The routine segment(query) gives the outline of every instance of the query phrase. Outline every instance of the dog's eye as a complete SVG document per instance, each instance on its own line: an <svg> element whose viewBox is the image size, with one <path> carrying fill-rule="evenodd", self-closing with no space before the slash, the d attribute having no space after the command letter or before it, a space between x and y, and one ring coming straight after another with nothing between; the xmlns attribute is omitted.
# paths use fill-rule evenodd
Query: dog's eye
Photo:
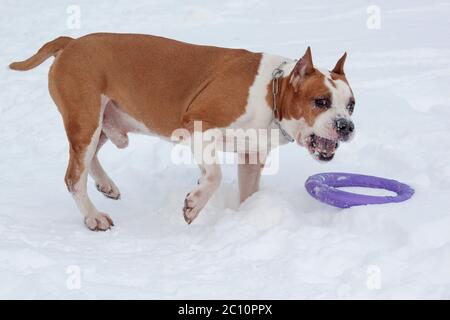
<svg viewBox="0 0 450 320"><path fill-rule="evenodd" d="M353 113L354 109L355 103L354 101L350 101L348 105L347 104L347 109L350 115Z"/></svg>
<svg viewBox="0 0 450 320"><path fill-rule="evenodd" d="M329 99L324 98L314 99L314 106L319 108L326 109L330 108L330 104L331 106Z"/></svg>

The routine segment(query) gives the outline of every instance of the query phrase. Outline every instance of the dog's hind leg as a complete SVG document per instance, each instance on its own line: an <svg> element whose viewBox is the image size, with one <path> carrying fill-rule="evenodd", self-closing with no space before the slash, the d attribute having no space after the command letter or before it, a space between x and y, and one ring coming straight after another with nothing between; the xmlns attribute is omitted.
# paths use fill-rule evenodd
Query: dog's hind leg
<svg viewBox="0 0 450 320"><path fill-rule="evenodd" d="M70 152L70 157L65 179L66 184L76 203L79 209L85 217L85 223L88 228L92 230L108 230L113 224L111 218L107 215L98 211L90 199L87 192L87 181L89 168L96 150L101 131L100 125L93 127L84 126L84 128L78 127L78 130L69 134ZM74 125L67 124L69 129Z"/></svg>
<svg viewBox="0 0 450 320"><path fill-rule="evenodd" d="M87 185L88 173L97 150L102 129L101 125L101 121L103 114L104 97L97 95L93 92L84 91L85 95L80 96L75 92L64 92L65 96L60 91L52 90L52 96L57 104L63 117L65 127L69 143L69 162L65 177L65 181L68 189L75 201L77 206L83 215L86 226L92 230L108 230L114 223L107 214L99 212L90 199L87 192Z"/></svg>
<svg viewBox="0 0 450 320"><path fill-rule="evenodd" d="M108 198L116 200L120 199L120 192L118 188L115 184L109 177L101 165L98 158L98 153L101 148L108 140L108 138L104 132L102 131L100 135L97 147L94 155L90 164L89 173L94 180L97 190Z"/></svg>
<svg viewBox="0 0 450 320"><path fill-rule="evenodd" d="M68 55L63 59L63 53L55 59L49 73L49 91L62 116L69 144L69 160L64 182L84 217L85 225L92 230L109 230L114 223L107 214L98 211L89 197L87 190L88 173L97 148L102 129L103 114L107 98L102 95L103 78L93 77L97 73L92 69L96 66L86 63L80 63L81 55Z"/></svg>

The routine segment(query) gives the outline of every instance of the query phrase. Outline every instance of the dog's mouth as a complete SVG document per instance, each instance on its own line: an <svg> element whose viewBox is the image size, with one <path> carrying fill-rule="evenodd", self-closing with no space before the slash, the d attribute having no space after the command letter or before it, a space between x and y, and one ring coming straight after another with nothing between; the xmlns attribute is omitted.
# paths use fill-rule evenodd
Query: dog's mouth
<svg viewBox="0 0 450 320"><path fill-rule="evenodd" d="M315 159L322 161L329 161L333 159L335 152L339 145L339 141L327 139L314 134L311 134L307 139L307 145L308 151L312 154Z"/></svg>

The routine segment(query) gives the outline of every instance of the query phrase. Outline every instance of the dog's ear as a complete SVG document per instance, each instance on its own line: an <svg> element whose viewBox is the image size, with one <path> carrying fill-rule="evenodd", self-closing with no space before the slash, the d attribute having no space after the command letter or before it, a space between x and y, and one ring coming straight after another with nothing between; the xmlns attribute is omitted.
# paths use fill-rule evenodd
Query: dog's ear
<svg viewBox="0 0 450 320"><path fill-rule="evenodd" d="M309 45L305 53L301 59L297 62L291 74L290 81L291 85L294 87L295 91L297 91L300 84L303 79L307 76L311 74L314 70L311 51Z"/></svg>
<svg viewBox="0 0 450 320"><path fill-rule="evenodd" d="M344 66L347 55L346 51L341 58L338 61L332 71L332 72L337 74L344 75Z"/></svg>

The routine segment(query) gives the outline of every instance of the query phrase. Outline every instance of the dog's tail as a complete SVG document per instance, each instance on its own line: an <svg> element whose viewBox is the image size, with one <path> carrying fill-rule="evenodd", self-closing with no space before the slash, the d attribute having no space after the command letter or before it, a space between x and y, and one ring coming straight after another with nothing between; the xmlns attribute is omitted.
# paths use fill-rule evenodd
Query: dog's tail
<svg viewBox="0 0 450 320"><path fill-rule="evenodd" d="M9 65L10 68L14 70L23 71L29 70L39 65L51 56L56 56L56 54L62 50L74 39L70 37L66 37L62 36L64 37L59 37L54 40L47 43L40 48L38 52L31 57L26 60L18 62L14 62Z"/></svg>

